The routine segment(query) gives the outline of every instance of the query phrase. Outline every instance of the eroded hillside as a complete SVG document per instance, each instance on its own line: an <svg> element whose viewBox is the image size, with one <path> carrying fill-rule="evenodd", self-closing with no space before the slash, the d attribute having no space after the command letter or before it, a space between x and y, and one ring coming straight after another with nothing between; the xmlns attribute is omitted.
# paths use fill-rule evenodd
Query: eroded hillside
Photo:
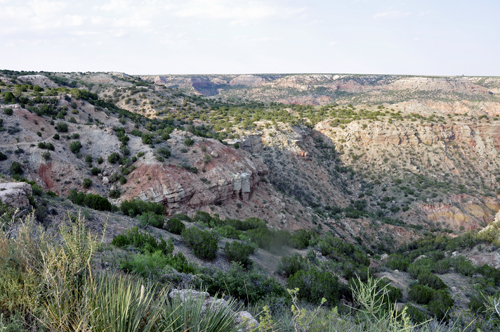
<svg viewBox="0 0 500 332"><path fill-rule="evenodd" d="M500 104L497 98L500 84L498 78L450 77L418 77L359 75L245 75L181 76L134 76L118 73L24 73L3 71L1 79L3 129L1 147L8 160L1 163L2 173L8 173L13 161L22 164L23 175L49 190L67 196L70 190L87 191L109 197L114 204L137 197L164 204L169 214L194 212L200 210L231 218L262 217L275 227L286 229L310 228L333 232L346 239L376 248L380 245L392 246L429 231L458 233L485 225L500 208L497 191ZM85 178L91 180L91 185L83 188Z"/></svg>

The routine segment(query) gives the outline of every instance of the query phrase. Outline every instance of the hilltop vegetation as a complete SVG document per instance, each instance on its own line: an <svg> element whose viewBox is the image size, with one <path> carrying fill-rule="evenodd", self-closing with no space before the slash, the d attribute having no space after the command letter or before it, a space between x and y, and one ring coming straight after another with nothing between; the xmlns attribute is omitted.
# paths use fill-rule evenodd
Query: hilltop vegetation
<svg viewBox="0 0 500 332"><path fill-rule="evenodd" d="M261 330L401 330L422 323L423 332L439 323L439 330L497 331L500 318L493 305L499 297L500 277L497 262L499 235L497 222L487 227L500 207L498 186L500 171L497 103L498 83L496 78L444 78L287 75L248 77L219 77L222 81L206 89L180 77L169 79L100 73L32 73L0 70L0 170L6 181L30 183L32 193L21 213L34 212L26 221L11 207L3 205L0 263L5 267L0 288L0 327L18 331L31 325L43 330L67 330L75 321L92 328L115 322L117 317L95 313L103 301L120 302L105 289L127 290L134 296L143 290L149 304L133 303L138 325L151 310L151 326L140 325L143 330L170 330L176 304L162 302L158 296L172 287L205 290L213 296L218 294L251 312L261 323ZM92 232L76 214L79 208L87 218ZM103 244L95 237L107 226ZM42 241L37 245L28 237L37 235ZM56 228L67 222L72 231ZM52 257L51 261L32 257Z"/></svg>

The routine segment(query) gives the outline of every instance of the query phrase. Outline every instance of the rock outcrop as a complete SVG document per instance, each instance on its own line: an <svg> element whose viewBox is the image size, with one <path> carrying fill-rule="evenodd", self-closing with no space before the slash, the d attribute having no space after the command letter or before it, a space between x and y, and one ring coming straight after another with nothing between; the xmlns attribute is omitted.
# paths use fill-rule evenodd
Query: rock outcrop
<svg viewBox="0 0 500 332"><path fill-rule="evenodd" d="M27 183L21 182L20 183L14 182L10 182L6 183L0 183L0 199L3 204L11 206L17 208L30 208L30 203L28 197L32 195L32 190L31 186Z"/></svg>
<svg viewBox="0 0 500 332"><path fill-rule="evenodd" d="M162 202L171 214L183 208L198 208L213 204L220 204L228 200L248 200L252 193L258 185L262 177L267 175L269 171L267 166L258 159L253 157L246 151L225 146L217 140L200 138L192 136L195 142L191 149L191 153L185 153L185 159L179 161L172 158L167 165L156 162L140 163L137 168L130 176L128 183L124 187L126 193L122 199L130 199L134 197L147 201ZM185 146L184 142L185 138L183 133L176 131L171 134L169 142L175 155L182 155L181 151Z"/></svg>

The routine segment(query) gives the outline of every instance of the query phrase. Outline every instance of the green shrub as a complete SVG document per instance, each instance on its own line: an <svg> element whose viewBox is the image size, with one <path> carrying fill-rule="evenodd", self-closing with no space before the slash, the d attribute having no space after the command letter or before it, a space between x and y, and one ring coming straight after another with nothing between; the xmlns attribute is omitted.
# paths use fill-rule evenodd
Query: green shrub
<svg viewBox="0 0 500 332"><path fill-rule="evenodd" d="M86 194L82 192L78 192L75 190L71 190L69 194L68 199L72 201L75 204L88 207L96 210L105 211L111 211L112 207L111 203L104 197L99 195L90 193Z"/></svg>
<svg viewBox="0 0 500 332"><path fill-rule="evenodd" d="M152 212L158 215L163 215L165 212L165 208L161 203L148 202L136 199L128 201L126 200L122 202L120 208L123 214L129 216L134 217L145 212Z"/></svg>
<svg viewBox="0 0 500 332"><path fill-rule="evenodd" d="M163 228L164 224L164 218L162 215L158 215L153 212L149 211L148 212L144 212L136 218L140 221L140 226L143 227L148 226L152 226L158 228Z"/></svg>
<svg viewBox="0 0 500 332"><path fill-rule="evenodd" d="M158 154L165 158L169 158L171 154L171 152L167 149L162 147L157 149L157 153L160 153Z"/></svg>
<svg viewBox="0 0 500 332"><path fill-rule="evenodd" d="M80 141L75 141L70 144L70 151L75 154L80 152L80 150L82 147L82 145Z"/></svg>
<svg viewBox="0 0 500 332"><path fill-rule="evenodd" d="M349 255L354 253L354 246L351 244L345 242L338 238L331 235L326 235L322 240L317 243L322 254L322 255L327 256L331 254L340 254Z"/></svg>
<svg viewBox="0 0 500 332"><path fill-rule="evenodd" d="M59 122L55 125L55 129L59 132L68 132L68 124L64 122Z"/></svg>
<svg viewBox="0 0 500 332"><path fill-rule="evenodd" d="M171 218L167 220L166 226L166 230L174 234L180 235L185 228L185 226L183 222L179 219L174 216L174 217Z"/></svg>
<svg viewBox="0 0 500 332"><path fill-rule="evenodd" d="M468 308L472 311L477 314L485 314L486 312L486 298L484 294L480 293L477 293L472 295L468 304Z"/></svg>
<svg viewBox="0 0 500 332"><path fill-rule="evenodd" d="M288 256L284 256L281 258L277 268L277 272L286 277L289 277L301 270L307 270L309 267L309 262L298 254Z"/></svg>
<svg viewBox="0 0 500 332"><path fill-rule="evenodd" d="M108 194L108 197L116 199L120 197L121 196L121 192L117 189L113 189L115 190L110 190Z"/></svg>
<svg viewBox="0 0 500 332"><path fill-rule="evenodd" d="M429 272L430 273L423 273L419 274L417 278L420 284L424 285L436 290L442 289L446 289L447 287L445 283L438 277Z"/></svg>
<svg viewBox="0 0 500 332"><path fill-rule="evenodd" d="M446 293L446 292L442 290L437 290L439 291L434 291L433 298L432 296L432 301L429 302L428 307L429 311L439 320L445 319L449 313L453 305L453 301L450 295Z"/></svg>
<svg viewBox="0 0 500 332"><path fill-rule="evenodd" d="M328 301L328 305L332 307L336 305L340 298L341 290L342 287L338 281L337 277L326 271L321 271L315 268L312 268L306 271L300 270L288 278L287 288L292 289L298 288L299 290L298 295L300 299L317 304L321 303L321 299L324 298Z"/></svg>
<svg viewBox="0 0 500 332"><path fill-rule="evenodd" d="M53 139L57 140L61 139L60 138L59 134L55 133L57 134L54 134Z"/></svg>
<svg viewBox="0 0 500 332"><path fill-rule="evenodd" d="M194 273L196 272L196 268L193 264L189 263L187 259L182 252L179 252L175 254L171 254L167 255L167 264L172 267L176 269L178 272L183 273Z"/></svg>
<svg viewBox="0 0 500 332"><path fill-rule="evenodd" d="M0 151L0 161L3 161L8 159L8 156L3 153Z"/></svg>
<svg viewBox="0 0 500 332"><path fill-rule="evenodd" d="M170 239L166 241L162 238L158 240L154 237L147 233L139 232L139 229L137 227L133 227L125 233L117 236L112 240L111 244L118 247L123 248L123 247L132 246L138 249L143 253L153 253L156 251L160 251L167 255L173 253L174 247L172 240Z"/></svg>
<svg viewBox="0 0 500 332"><path fill-rule="evenodd" d="M450 265L454 268L456 272L465 276L471 277L475 274L477 270L475 266L468 260L465 257L461 256L457 256L457 257L450 259Z"/></svg>
<svg viewBox="0 0 500 332"><path fill-rule="evenodd" d="M423 285L418 285L418 284L411 287L409 293L409 298L419 304L428 304L431 300L433 296L433 290Z"/></svg>
<svg viewBox="0 0 500 332"><path fill-rule="evenodd" d="M107 159L109 163L114 164L120 159L120 155L116 152L114 152L110 154Z"/></svg>
<svg viewBox="0 0 500 332"><path fill-rule="evenodd" d="M91 170L91 174L95 176L99 174L100 172L101 174L101 169L97 168L98 167L93 167Z"/></svg>
<svg viewBox="0 0 500 332"><path fill-rule="evenodd" d="M413 279L414 278L418 278L418 275L430 273L430 269L427 267L423 265L415 264L413 263L408 266L407 271Z"/></svg>
<svg viewBox="0 0 500 332"><path fill-rule="evenodd" d="M448 259L444 259L437 261L433 264L432 269L435 273L442 274L443 274L448 272L451 265Z"/></svg>
<svg viewBox="0 0 500 332"><path fill-rule="evenodd" d="M427 321L428 319L427 314L421 311L413 306L409 305L407 305L406 308L406 312L411 318L413 322L417 324L421 324Z"/></svg>
<svg viewBox="0 0 500 332"><path fill-rule="evenodd" d="M143 134L142 137L142 143L145 144L152 144L152 136L149 134Z"/></svg>
<svg viewBox="0 0 500 332"><path fill-rule="evenodd" d="M287 296L285 288L277 281L274 278L265 276L254 269L247 271L238 263L232 263L231 267L226 273L219 269L206 269L203 274L199 274L199 279L195 280L194 286L205 288L211 294L231 294L231 296L246 303L256 303L270 297L283 297Z"/></svg>
<svg viewBox="0 0 500 332"><path fill-rule="evenodd" d="M42 153L42 158L43 156L44 160L50 160L51 158L51 153L47 151L46 151Z"/></svg>
<svg viewBox="0 0 500 332"><path fill-rule="evenodd" d="M85 188L89 188L92 184L92 180L87 178L86 177L83 181L82 186Z"/></svg>
<svg viewBox="0 0 500 332"><path fill-rule="evenodd" d="M21 176L24 172L20 163L18 162L13 162L11 166L10 167L10 174L14 176L15 175Z"/></svg>
<svg viewBox="0 0 500 332"><path fill-rule="evenodd" d="M209 225L210 223L213 219L210 215L209 213L201 211L197 211L193 219L194 222L201 222L205 224Z"/></svg>
<svg viewBox="0 0 500 332"><path fill-rule="evenodd" d="M5 114L9 116L13 115L13 109L11 108L5 108L4 110L4 114Z"/></svg>
<svg viewBox="0 0 500 332"><path fill-rule="evenodd" d="M228 238L235 239L239 239L242 234L243 234L241 231L237 230L232 226L228 225L227 225L217 228L217 230L221 236Z"/></svg>
<svg viewBox="0 0 500 332"><path fill-rule="evenodd" d="M49 150L54 151L55 149L54 145L52 143L40 142L38 144L38 148L42 149L46 149Z"/></svg>
<svg viewBox="0 0 500 332"><path fill-rule="evenodd" d="M266 227L267 228L261 228L251 229L246 231L245 234L247 236L251 239L252 242L257 244L259 248L270 250L274 239L273 238L273 232L271 231Z"/></svg>
<svg viewBox="0 0 500 332"><path fill-rule="evenodd" d="M227 258L231 262L237 262L241 264L245 267L251 266L252 262L249 256L255 253L255 248L249 245L245 244L235 241L229 243L225 243L224 252Z"/></svg>
<svg viewBox="0 0 500 332"><path fill-rule="evenodd" d="M214 234L209 231L202 231L195 227L190 228L186 229L180 234L186 243L192 250L193 252L198 258L211 260L215 259L218 247L218 243L217 239Z"/></svg>
<svg viewBox="0 0 500 332"><path fill-rule="evenodd" d="M477 268L477 272L481 274L486 278L492 281L496 285L500 284L500 270L496 269L485 264L486 265L480 266L482 267Z"/></svg>
<svg viewBox="0 0 500 332"><path fill-rule="evenodd" d="M141 137L143 134L140 130L136 129L134 129L130 131L130 134L138 137Z"/></svg>
<svg viewBox="0 0 500 332"><path fill-rule="evenodd" d="M145 278L156 278L164 273L164 269L167 264L167 256L164 255L162 251L156 251L152 253L148 252L141 254L137 254L132 257L132 259L123 261L120 265L120 268L127 272L139 275Z"/></svg>
<svg viewBox="0 0 500 332"><path fill-rule="evenodd" d="M295 231L291 237L290 236L289 244L293 247L297 249L304 249L308 247L311 239L314 233L310 231L308 231L304 229L300 229L296 231Z"/></svg>
<svg viewBox="0 0 500 332"><path fill-rule="evenodd" d="M195 141L192 139L188 137L188 138L185 139L184 142L186 146L191 146L193 145Z"/></svg>

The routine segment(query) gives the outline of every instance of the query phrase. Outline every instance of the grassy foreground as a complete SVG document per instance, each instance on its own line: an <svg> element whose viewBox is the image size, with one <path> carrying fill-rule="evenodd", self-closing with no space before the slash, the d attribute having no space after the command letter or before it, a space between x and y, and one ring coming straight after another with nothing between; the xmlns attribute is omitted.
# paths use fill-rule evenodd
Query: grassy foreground
<svg viewBox="0 0 500 332"><path fill-rule="evenodd" d="M172 299L168 296L169 286L149 283L137 277L103 271L92 265L92 259L101 244L101 239L86 228L85 220L81 217L59 227L58 232L51 232L36 224L32 216L28 216L25 220L3 225L0 232L0 331L222 331L236 331L247 327L235 324L236 311L244 309L237 302L231 300L222 305L204 308L202 300L189 300L182 303L176 298ZM255 331L461 331L478 331L477 321L467 323L467 319L441 324L435 321L428 321L416 326L411 320L404 307L398 308L389 302L387 286L381 286L376 278L370 278L364 283L359 280L351 287L355 304L349 313L339 314L336 308L328 310L321 305L316 308L304 307L297 299L298 289L289 290L292 300L292 306L271 311L268 306L245 309L257 313L260 326ZM495 303L491 303L491 321L485 321L480 324L482 331L494 331Z"/></svg>

